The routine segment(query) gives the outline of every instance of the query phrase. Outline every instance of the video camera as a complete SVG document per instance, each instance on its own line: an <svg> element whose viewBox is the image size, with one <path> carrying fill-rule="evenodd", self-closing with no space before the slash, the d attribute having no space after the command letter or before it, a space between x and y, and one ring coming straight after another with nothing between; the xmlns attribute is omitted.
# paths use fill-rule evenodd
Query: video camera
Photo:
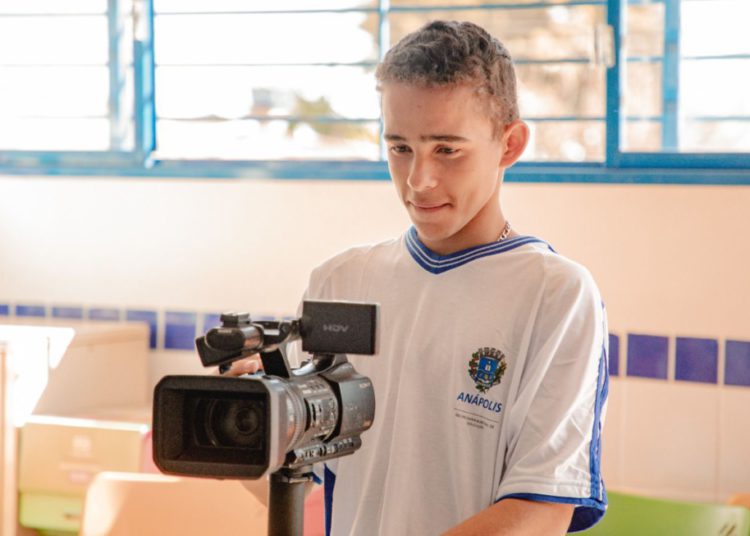
<svg viewBox="0 0 750 536"><path fill-rule="evenodd" d="M195 341L203 366L225 368L238 359L260 353L264 372L253 376L233 377L184 375L164 377L155 388L153 412L154 461L161 471L168 474L223 478L252 479L283 469L292 474L308 469L313 463L354 453L361 445L360 434L372 426L375 407L374 393L370 379L356 372L344 353L373 355L376 351L377 305L347 302L304 301L301 318L289 321L252 321L248 313L229 313L221 315L221 326L210 330ZM296 370L290 367L286 351L287 344L301 338L302 350L312 354L312 358Z"/></svg>

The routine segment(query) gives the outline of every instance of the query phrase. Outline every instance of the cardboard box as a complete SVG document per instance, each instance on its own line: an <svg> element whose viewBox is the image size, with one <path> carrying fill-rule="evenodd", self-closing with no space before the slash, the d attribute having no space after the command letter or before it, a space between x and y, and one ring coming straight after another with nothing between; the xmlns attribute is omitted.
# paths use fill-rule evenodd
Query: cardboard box
<svg viewBox="0 0 750 536"><path fill-rule="evenodd" d="M143 466L145 457L151 457L148 422L129 422L54 416L32 416L21 430L19 453L19 519L22 526L43 530L76 531L80 528L81 516L86 492L89 484L100 471L139 472Z"/></svg>
<svg viewBox="0 0 750 536"><path fill-rule="evenodd" d="M148 326L144 324L96 322L59 319L9 318L0 320L0 341L5 341L8 351L0 376L6 388L0 390L5 402L0 420L4 427L6 444L4 464L14 471L2 470L2 536L22 533L15 526L15 491L11 496L10 490L18 490L18 514L22 525L51 532L77 532L86 489L95 474L102 470L141 471L146 457L150 457L150 410L151 388L149 374ZM20 426L18 447L14 446L16 433L13 425Z"/></svg>

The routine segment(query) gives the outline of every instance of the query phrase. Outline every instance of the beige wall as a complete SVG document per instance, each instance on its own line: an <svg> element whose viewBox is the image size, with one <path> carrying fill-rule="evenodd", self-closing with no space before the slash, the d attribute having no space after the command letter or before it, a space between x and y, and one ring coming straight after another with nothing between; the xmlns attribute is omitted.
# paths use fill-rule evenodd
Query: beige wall
<svg viewBox="0 0 750 536"><path fill-rule="evenodd" d="M409 224L388 183L359 182L0 177L0 303L30 302L152 308L158 310L212 311L239 308L261 313L282 314L294 311L311 267L350 244L380 240L400 233ZM505 184L503 196L506 211L517 230L546 239L557 251L588 266L599 283L608 308L611 331L623 337L628 333L719 338L719 378L721 382L724 338L750 340L750 269L750 187ZM722 499L731 491L750 487L750 426L743 410L750 406L750 389L667 381L620 378L613 382L605 442L604 468L610 487L626 487L668 496ZM182 352L157 352L154 357L153 376L193 367Z"/></svg>

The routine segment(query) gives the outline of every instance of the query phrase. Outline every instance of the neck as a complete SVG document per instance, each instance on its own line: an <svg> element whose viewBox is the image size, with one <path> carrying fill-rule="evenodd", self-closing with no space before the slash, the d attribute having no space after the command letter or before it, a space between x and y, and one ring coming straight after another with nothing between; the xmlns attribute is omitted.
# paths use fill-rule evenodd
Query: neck
<svg viewBox="0 0 750 536"><path fill-rule="evenodd" d="M440 255L448 255L463 250L497 241L502 234L507 221L503 214L499 204L499 199L491 205L485 206L479 214L458 232L441 240L430 240L420 235L421 242L432 251ZM505 239L517 236L512 229Z"/></svg>

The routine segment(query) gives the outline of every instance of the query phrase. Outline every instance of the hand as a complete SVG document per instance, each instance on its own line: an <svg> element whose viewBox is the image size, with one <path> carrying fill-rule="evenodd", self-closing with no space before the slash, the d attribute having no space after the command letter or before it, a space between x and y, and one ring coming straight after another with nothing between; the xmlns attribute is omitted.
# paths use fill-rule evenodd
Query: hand
<svg viewBox="0 0 750 536"><path fill-rule="evenodd" d="M252 374L263 368L262 363L258 354L251 355L252 356L238 360L232 363L231 367L222 376L230 376L234 377L246 374Z"/></svg>

